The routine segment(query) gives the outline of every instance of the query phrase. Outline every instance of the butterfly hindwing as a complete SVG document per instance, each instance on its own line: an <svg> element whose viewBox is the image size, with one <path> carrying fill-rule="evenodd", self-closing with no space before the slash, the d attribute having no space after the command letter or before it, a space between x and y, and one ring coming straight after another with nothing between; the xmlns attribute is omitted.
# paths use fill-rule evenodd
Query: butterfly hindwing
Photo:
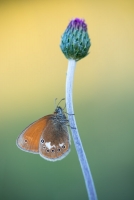
<svg viewBox="0 0 134 200"><path fill-rule="evenodd" d="M53 161L62 159L63 158L69 153L70 149L70 137L68 132L67 127L66 125L63 125L57 122L58 123L54 123L53 120L50 119L48 122L48 124L44 130L41 136L39 146L39 152L40 156L44 158L45 159Z"/></svg>

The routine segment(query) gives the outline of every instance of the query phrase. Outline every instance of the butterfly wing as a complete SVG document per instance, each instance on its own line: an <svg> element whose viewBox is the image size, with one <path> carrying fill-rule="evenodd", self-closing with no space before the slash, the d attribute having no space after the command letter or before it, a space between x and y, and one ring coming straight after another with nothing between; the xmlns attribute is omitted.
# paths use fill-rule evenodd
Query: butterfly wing
<svg viewBox="0 0 134 200"><path fill-rule="evenodd" d="M40 138L42 134L43 130L44 130L51 115L46 115L48 116L45 116L36 121L31 124L21 133L16 142L17 146L22 150L28 152L34 153L38 153L39 151L39 144Z"/></svg>
<svg viewBox="0 0 134 200"><path fill-rule="evenodd" d="M54 161L63 159L70 151L70 137L68 132L67 127L66 125L62 125L57 122L58 123L54 123L53 120L50 119L48 122L48 123L41 136L39 144L39 152L40 156L47 160Z"/></svg>

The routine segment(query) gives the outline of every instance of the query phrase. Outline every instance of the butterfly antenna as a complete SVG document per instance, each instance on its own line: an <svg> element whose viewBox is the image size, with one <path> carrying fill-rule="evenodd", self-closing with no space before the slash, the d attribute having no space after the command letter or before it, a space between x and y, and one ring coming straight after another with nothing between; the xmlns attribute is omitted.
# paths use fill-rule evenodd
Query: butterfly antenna
<svg viewBox="0 0 134 200"><path fill-rule="evenodd" d="M62 99L61 99L57 106L58 108L58 106L61 102L62 101L66 99L64 98Z"/></svg>
<svg viewBox="0 0 134 200"><path fill-rule="evenodd" d="M55 110L57 106L56 105L57 98L55 98L54 102L55 106Z"/></svg>
<svg viewBox="0 0 134 200"><path fill-rule="evenodd" d="M63 109L63 111L66 107L66 102L65 105Z"/></svg>

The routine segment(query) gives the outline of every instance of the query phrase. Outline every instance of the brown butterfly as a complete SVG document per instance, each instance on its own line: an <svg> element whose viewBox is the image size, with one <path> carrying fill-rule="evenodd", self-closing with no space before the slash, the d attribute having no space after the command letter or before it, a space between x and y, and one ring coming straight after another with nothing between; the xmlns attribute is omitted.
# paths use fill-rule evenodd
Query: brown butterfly
<svg viewBox="0 0 134 200"><path fill-rule="evenodd" d="M40 154L40 156L47 160L51 161L55 161L63 159L70 151L70 136L68 132L67 126L69 121L68 120L65 115L62 108L59 106L57 106L54 113L43 117L29 125L20 135L17 140L16 143L19 148L24 151L36 154Z"/></svg>

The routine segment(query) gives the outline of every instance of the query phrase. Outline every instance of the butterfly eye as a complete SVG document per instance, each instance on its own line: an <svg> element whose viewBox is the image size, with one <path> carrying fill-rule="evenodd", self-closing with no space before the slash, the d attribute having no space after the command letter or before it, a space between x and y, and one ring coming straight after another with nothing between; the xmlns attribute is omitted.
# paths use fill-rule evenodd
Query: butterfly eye
<svg viewBox="0 0 134 200"><path fill-rule="evenodd" d="M67 147L64 145L61 147L65 149Z"/></svg>
<svg viewBox="0 0 134 200"><path fill-rule="evenodd" d="M44 143L44 139L41 139L41 143Z"/></svg>

